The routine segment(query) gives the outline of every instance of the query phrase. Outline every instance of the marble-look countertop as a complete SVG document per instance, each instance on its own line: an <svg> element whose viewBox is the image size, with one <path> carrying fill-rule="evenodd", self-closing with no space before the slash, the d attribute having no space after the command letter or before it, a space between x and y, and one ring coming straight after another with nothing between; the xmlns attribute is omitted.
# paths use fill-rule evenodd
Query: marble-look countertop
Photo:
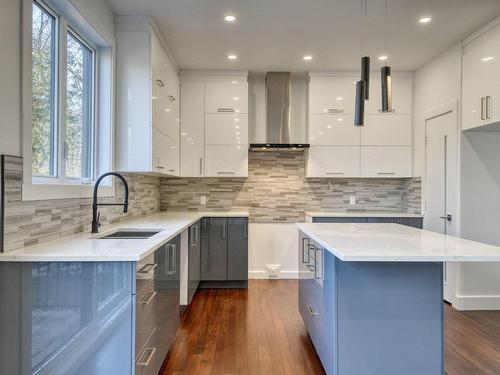
<svg viewBox="0 0 500 375"><path fill-rule="evenodd" d="M308 211L305 212L305 216L312 217L387 217L410 218L421 218L424 216L422 214L418 214L410 213L402 211L371 211L369 210L365 211L359 210L359 211L354 210L352 211L338 211L324 212L318 211L314 212Z"/></svg>
<svg viewBox="0 0 500 375"><path fill-rule="evenodd" d="M219 212L178 212L158 213L135 219L114 224L106 224L101 227L99 234L92 234L84 232L5 253L0 253L0 261L7 262L33 262L56 261L139 261L147 256L182 232L203 217L249 217L248 212L230 211L221 211ZM99 239L99 237L124 229L141 229L162 230L148 239Z"/></svg>
<svg viewBox="0 0 500 375"><path fill-rule="evenodd" d="M330 223L300 223L296 225L300 230L333 254L342 261L379 261L432 262L455 261L467 261L496 262L500 261L500 247L490 245L402 225L396 224L361 223L352 224Z"/></svg>

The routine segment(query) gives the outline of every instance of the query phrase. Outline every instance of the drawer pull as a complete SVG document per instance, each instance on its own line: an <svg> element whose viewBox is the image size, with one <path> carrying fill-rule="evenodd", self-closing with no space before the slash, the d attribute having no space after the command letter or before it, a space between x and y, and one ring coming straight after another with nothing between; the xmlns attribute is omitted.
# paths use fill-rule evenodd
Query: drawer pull
<svg viewBox="0 0 500 375"><path fill-rule="evenodd" d="M320 314L310 305L306 305L306 307L308 311L311 316L317 316Z"/></svg>
<svg viewBox="0 0 500 375"><path fill-rule="evenodd" d="M234 113L235 111L235 109L231 108L218 108L218 112L223 113Z"/></svg>
<svg viewBox="0 0 500 375"><path fill-rule="evenodd" d="M157 349L155 348L144 348L139 360L137 363L138 366L149 366L150 363Z"/></svg>
<svg viewBox="0 0 500 375"><path fill-rule="evenodd" d="M377 172L378 175L396 175L396 173L394 172Z"/></svg>
<svg viewBox="0 0 500 375"><path fill-rule="evenodd" d="M156 81L158 85L158 86L162 87L166 86L165 85L162 80L158 79Z"/></svg>
<svg viewBox="0 0 500 375"><path fill-rule="evenodd" d="M226 171L218 171L217 174L224 175L234 175L235 173L236 172Z"/></svg>
<svg viewBox="0 0 500 375"><path fill-rule="evenodd" d="M395 109L387 110L387 111L380 109L377 111L380 113L395 113L396 111Z"/></svg>
<svg viewBox="0 0 500 375"><path fill-rule="evenodd" d="M325 174L330 175L344 175L344 172L328 172Z"/></svg>
<svg viewBox="0 0 500 375"><path fill-rule="evenodd" d="M171 95L170 94L169 99L173 102L175 102L175 97Z"/></svg>
<svg viewBox="0 0 500 375"><path fill-rule="evenodd" d="M326 113L343 113L344 111L344 109L330 108L325 108L323 111Z"/></svg>
<svg viewBox="0 0 500 375"><path fill-rule="evenodd" d="M136 272L140 273L149 273L157 267L157 264L147 264L145 265Z"/></svg>
<svg viewBox="0 0 500 375"><path fill-rule="evenodd" d="M308 237L304 237L302 240L302 263L309 263L310 261L310 255L309 250L310 240ZM307 246L307 259L305 258L306 250L305 252Z"/></svg>
<svg viewBox="0 0 500 375"><path fill-rule="evenodd" d="M316 271L314 266L310 264L308 264L307 267L309 270L309 271L314 272Z"/></svg>
<svg viewBox="0 0 500 375"><path fill-rule="evenodd" d="M145 294L139 301L140 304L142 304L146 305L150 303L156 295L157 293L156 291L146 292Z"/></svg>

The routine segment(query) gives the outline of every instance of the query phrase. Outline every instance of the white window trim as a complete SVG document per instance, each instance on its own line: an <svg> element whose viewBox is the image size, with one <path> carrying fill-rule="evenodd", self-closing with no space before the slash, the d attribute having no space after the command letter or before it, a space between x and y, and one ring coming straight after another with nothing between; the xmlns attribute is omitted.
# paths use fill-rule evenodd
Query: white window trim
<svg viewBox="0 0 500 375"><path fill-rule="evenodd" d="M88 45L90 40L95 53L94 70L94 121L93 170L94 178L105 172L113 170L114 142L114 79L115 44L113 37L101 32L84 17L70 2L63 0L38 0L42 4L46 4L52 12L59 16L59 22L57 39L58 43L65 42L66 35L68 28L79 37L83 34L89 38L84 40ZM93 180L77 179L54 177L41 177L32 175L32 107L31 79L32 63L31 54L32 0L22 0L23 31L22 36L22 126L23 172L22 199L26 201L52 199L85 198L91 197L93 193ZM106 178L99 190L99 196L115 196L114 182ZM58 116L59 145L62 137L60 110ZM58 95L58 107L64 102L64 95ZM58 89L60 93L65 93L64 87L58 81ZM64 53L59 53L59 63L66 58ZM61 171L61 163L58 163L58 176L62 176Z"/></svg>

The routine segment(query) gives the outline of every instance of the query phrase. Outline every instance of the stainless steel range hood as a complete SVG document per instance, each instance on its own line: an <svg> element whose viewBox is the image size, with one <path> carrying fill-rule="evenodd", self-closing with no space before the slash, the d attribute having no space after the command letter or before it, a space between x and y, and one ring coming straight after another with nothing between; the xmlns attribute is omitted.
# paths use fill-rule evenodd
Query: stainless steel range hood
<svg viewBox="0 0 500 375"><path fill-rule="evenodd" d="M266 127L266 143L250 143L250 150L302 150L309 148L309 144L290 143L290 120L291 76L290 72L268 72L266 75L266 110L267 114Z"/></svg>

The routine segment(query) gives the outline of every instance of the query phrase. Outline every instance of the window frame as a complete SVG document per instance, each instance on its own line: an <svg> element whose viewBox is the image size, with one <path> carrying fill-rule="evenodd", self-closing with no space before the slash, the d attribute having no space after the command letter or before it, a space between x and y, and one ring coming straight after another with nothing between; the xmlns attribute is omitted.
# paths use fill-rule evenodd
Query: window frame
<svg viewBox="0 0 500 375"><path fill-rule="evenodd" d="M95 182L97 166L96 149L98 131L97 130L97 114L96 107L99 100L99 93L97 89L98 65L99 51L96 45L83 33L60 12L54 7L42 0L27 0L30 4L30 14L35 3L44 10L55 18L55 66L53 70L55 74L54 85L54 124L55 132L54 157L54 175L35 175L31 169L31 184L36 185L91 185ZM67 38L69 34L89 49L92 53L91 103L90 108L91 127L90 132L91 136L89 156L91 174L90 178L84 177L70 177L66 175L66 120L67 54ZM32 28L32 18L30 18L30 33ZM30 43L30 54L32 53ZM32 147L32 136L30 142ZM30 78L30 87L32 82ZM32 120L30 126L32 127Z"/></svg>

